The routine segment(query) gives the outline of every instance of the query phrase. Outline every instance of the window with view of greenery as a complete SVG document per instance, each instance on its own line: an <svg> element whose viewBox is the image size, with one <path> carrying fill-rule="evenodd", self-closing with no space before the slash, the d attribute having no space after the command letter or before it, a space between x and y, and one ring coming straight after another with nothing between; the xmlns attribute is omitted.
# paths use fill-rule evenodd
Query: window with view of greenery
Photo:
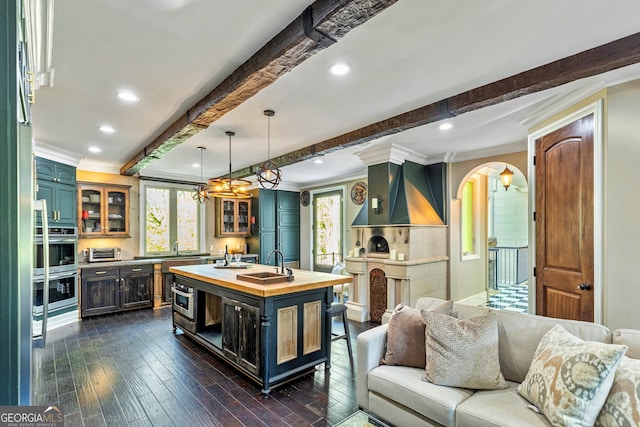
<svg viewBox="0 0 640 427"><path fill-rule="evenodd" d="M174 187L159 187L146 185L144 193L145 217L144 237L145 243L145 254L152 254L173 253L175 249L174 244L177 240L180 252L200 252L200 206L197 201L193 199L191 190Z"/></svg>
<svg viewBox="0 0 640 427"><path fill-rule="evenodd" d="M342 191L322 193L314 195L314 226L315 230L314 237L314 270L319 271L330 271L335 263L342 260Z"/></svg>

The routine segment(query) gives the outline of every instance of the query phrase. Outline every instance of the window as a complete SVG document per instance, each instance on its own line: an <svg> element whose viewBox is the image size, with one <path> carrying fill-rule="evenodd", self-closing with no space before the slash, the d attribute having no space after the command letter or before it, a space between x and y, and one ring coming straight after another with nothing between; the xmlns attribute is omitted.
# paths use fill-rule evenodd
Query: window
<svg viewBox="0 0 640 427"><path fill-rule="evenodd" d="M475 254L475 241L474 210L474 181L467 181L464 185L461 203L461 248L463 257Z"/></svg>
<svg viewBox="0 0 640 427"><path fill-rule="evenodd" d="M335 263L342 260L342 236L343 232L342 221L343 212L342 203L342 197L343 193L341 190L314 194L313 227L314 225L314 271L320 271L331 272Z"/></svg>
<svg viewBox="0 0 640 427"><path fill-rule="evenodd" d="M141 232L141 246L145 255L159 255L173 253L178 249L180 253L196 253L202 251L201 246L203 239L201 220L204 216L202 207L192 196L192 189L182 186L174 186L165 184L159 185L141 183L141 216L145 218ZM178 242L177 247L174 242Z"/></svg>

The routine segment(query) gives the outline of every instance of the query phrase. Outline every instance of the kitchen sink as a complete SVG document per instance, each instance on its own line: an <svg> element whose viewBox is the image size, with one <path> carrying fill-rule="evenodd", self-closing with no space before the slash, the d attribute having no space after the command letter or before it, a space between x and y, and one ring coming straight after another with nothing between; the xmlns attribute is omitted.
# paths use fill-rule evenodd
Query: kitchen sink
<svg viewBox="0 0 640 427"><path fill-rule="evenodd" d="M162 273L170 273L169 268L172 267L176 267L188 265L203 264L207 263L207 260L204 258L184 258L174 257L176 258L166 259L162 260L161 265Z"/></svg>
<svg viewBox="0 0 640 427"><path fill-rule="evenodd" d="M241 280L263 285L276 283L285 282L289 281L289 276L285 274L276 273L270 272L257 272L251 273L237 274L236 279ZM293 280L293 276L291 276L291 281Z"/></svg>

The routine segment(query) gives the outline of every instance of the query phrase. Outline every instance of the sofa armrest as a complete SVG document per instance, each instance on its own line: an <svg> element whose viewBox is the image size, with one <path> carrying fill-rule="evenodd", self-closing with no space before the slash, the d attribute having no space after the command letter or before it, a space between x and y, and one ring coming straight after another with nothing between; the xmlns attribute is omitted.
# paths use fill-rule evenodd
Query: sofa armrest
<svg viewBox="0 0 640 427"><path fill-rule="evenodd" d="M623 344L628 346L628 350L625 356L636 359L640 359L640 330L630 329L618 329L613 332L612 337L612 342L615 344Z"/></svg>
<svg viewBox="0 0 640 427"><path fill-rule="evenodd" d="M358 406L369 411L369 405L368 398L369 394L367 377L370 370L380 365L382 359L385 353L388 323L373 328L359 334L357 338L357 365L356 369L357 375L356 379L357 393L357 400Z"/></svg>

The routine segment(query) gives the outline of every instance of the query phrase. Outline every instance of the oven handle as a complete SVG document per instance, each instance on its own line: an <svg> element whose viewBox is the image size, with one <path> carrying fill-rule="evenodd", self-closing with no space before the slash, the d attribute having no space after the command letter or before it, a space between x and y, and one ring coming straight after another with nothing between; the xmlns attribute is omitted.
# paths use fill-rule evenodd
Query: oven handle
<svg viewBox="0 0 640 427"><path fill-rule="evenodd" d="M189 298L193 296L193 292L189 293L184 292L179 290L174 287L171 287L171 290L175 293L184 297Z"/></svg>

